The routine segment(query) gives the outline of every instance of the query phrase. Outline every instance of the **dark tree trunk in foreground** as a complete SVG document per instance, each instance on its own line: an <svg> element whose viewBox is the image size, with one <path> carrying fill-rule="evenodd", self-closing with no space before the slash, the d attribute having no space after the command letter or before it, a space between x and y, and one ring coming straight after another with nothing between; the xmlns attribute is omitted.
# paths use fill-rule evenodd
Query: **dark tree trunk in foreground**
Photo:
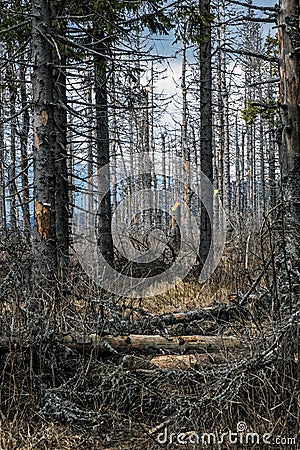
<svg viewBox="0 0 300 450"><path fill-rule="evenodd" d="M67 161L68 157L67 150L67 100L65 67L66 67L65 49L63 45L59 45L58 49L54 46L52 50L53 58L53 65L54 89L53 96L55 105L54 114L55 140L55 223L58 271L58 277L61 283L66 279L66 273L68 265L70 237L69 222L69 193L68 170ZM52 1L52 12L51 14L54 19L58 16L63 14L63 7L61 7L60 2ZM64 28L59 33L64 35Z"/></svg>
<svg viewBox="0 0 300 450"><path fill-rule="evenodd" d="M199 47L200 81L200 109L201 113L200 136L201 166L201 170L208 178L212 183L213 179L212 146L212 77L211 54L211 36L210 13L210 0L202 0L200 3L200 13L206 20L206 24L202 23L200 28L201 36L201 41ZM209 253L212 239L212 225L210 221L209 215L212 216L213 208L213 189L207 189L204 193L201 186L201 197L205 196L206 207L201 203L201 230L199 254L199 272L201 271Z"/></svg>
<svg viewBox="0 0 300 450"><path fill-rule="evenodd" d="M6 219L6 210L5 189L5 154L4 133L4 129L3 106L3 90L4 89L0 88L0 226L1 230L6 232L7 228ZM0 73L0 82L2 86L2 76Z"/></svg>
<svg viewBox="0 0 300 450"><path fill-rule="evenodd" d="M51 38L49 34L51 29L51 12L48 0L32 0L32 45L33 73L32 77L34 112L34 202L35 214L34 271L35 287L45 291L53 281L57 263L55 232L55 156L54 100L53 95L54 91Z"/></svg>
<svg viewBox="0 0 300 450"><path fill-rule="evenodd" d="M281 268L280 290L282 302L299 302L300 288L299 278L300 268L300 254L299 250L300 232L300 66L300 57L299 0L282 0L278 21L279 29L280 92L280 99L281 115L283 123L280 158L281 159L283 203L284 245L283 255L285 262Z"/></svg>
<svg viewBox="0 0 300 450"><path fill-rule="evenodd" d="M99 251L102 255L109 263L113 264L114 257L113 250L113 244L111 232L111 220L112 216L111 203L110 182L109 159L109 139L108 116L107 76L107 63L106 59L108 50L107 45L108 40L103 33L95 30L95 49L97 53L94 60L95 75L96 127L97 149L97 164L98 170L105 166L105 177L99 177L99 185L100 191L107 191L103 197L98 207L97 216L97 238Z"/></svg>
<svg viewBox="0 0 300 450"><path fill-rule="evenodd" d="M10 126L10 161L8 170L8 174L10 207L10 214L9 218L10 228L11 231L16 231L18 226L17 199L16 176L16 125L17 127L16 118L16 93L14 88L11 84L9 87L10 101L10 114L12 118ZM12 63L10 66L9 74L14 80L15 74L14 66Z"/></svg>
<svg viewBox="0 0 300 450"><path fill-rule="evenodd" d="M30 127L30 118L29 111L27 107L27 100L26 77L26 71L23 67L20 74L22 82L21 89L21 97L23 113L23 119L22 128L20 136L21 159L22 179L22 202L23 222L23 226L24 230L30 230L30 212L29 203L30 199L29 186L29 180L28 157L28 139Z"/></svg>

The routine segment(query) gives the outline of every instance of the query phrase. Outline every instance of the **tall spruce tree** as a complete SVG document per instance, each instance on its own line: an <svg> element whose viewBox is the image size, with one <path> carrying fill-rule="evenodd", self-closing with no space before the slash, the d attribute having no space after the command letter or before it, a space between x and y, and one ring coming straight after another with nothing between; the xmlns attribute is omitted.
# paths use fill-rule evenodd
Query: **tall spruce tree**
<svg viewBox="0 0 300 450"><path fill-rule="evenodd" d="M201 0L199 10L201 19L200 26L199 58L200 76L200 159L201 170L211 183L213 183L213 147L212 116L212 59L211 24L212 18L210 8L210 0ZM201 270L209 254L212 242L212 224L210 219L213 215L213 189L208 187L204 190L204 186L200 186L202 192L201 195L205 195L205 206L202 201L201 208L201 220L200 239L199 258Z"/></svg>
<svg viewBox="0 0 300 450"><path fill-rule="evenodd" d="M56 177L55 158L55 110L53 64L53 42L52 21L50 3L46 0L32 0L32 58L33 66L32 81L34 116L34 203L35 227L34 256L34 273L35 287L42 292L46 293L46 289L53 285L57 264L55 200L55 181Z"/></svg>

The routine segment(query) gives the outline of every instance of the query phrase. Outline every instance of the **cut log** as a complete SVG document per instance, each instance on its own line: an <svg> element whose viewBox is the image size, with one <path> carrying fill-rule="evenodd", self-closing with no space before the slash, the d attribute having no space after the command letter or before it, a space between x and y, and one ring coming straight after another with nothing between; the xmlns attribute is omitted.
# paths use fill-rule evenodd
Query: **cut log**
<svg viewBox="0 0 300 450"><path fill-rule="evenodd" d="M69 334L63 337L63 343L68 347L76 350L80 352L89 352L94 351L100 355L107 355L123 353L160 354L212 353L223 351L226 355L227 350L241 347L241 342L236 336L176 336L167 338L160 335L141 335L113 336L109 335L102 337L96 334L84 335L77 336Z"/></svg>

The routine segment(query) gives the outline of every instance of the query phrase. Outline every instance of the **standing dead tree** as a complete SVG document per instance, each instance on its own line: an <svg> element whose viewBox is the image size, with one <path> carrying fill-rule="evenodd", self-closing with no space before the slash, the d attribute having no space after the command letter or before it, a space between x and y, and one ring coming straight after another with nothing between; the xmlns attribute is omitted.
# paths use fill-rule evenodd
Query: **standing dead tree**
<svg viewBox="0 0 300 450"><path fill-rule="evenodd" d="M36 285L47 289L53 280L57 264L57 258L55 232L55 136L54 109L54 80L52 72L52 59L51 12L49 3L45 0L32 0L32 58L34 66L32 80L34 111L34 198L36 232L35 243L35 262L34 273Z"/></svg>
<svg viewBox="0 0 300 450"><path fill-rule="evenodd" d="M284 245L281 272L281 284L282 302L299 302L300 286L299 280L300 264L299 238L300 222L300 41L299 18L299 0L282 0L278 18L279 34L280 96L280 108L282 120L282 133L280 153L282 180L282 193L283 241Z"/></svg>

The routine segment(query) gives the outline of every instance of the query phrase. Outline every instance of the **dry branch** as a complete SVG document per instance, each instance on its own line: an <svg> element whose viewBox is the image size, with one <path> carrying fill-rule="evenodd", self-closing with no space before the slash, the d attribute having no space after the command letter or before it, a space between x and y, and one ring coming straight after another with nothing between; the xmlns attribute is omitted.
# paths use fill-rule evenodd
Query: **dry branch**
<svg viewBox="0 0 300 450"><path fill-rule="evenodd" d="M258 285L262 279L265 274L266 274L266 270L267 270L272 261L272 259L270 259L265 265L265 266L263 270L256 279L253 283L248 291L242 298L239 303L240 306L243 306L246 302L252 293Z"/></svg>

